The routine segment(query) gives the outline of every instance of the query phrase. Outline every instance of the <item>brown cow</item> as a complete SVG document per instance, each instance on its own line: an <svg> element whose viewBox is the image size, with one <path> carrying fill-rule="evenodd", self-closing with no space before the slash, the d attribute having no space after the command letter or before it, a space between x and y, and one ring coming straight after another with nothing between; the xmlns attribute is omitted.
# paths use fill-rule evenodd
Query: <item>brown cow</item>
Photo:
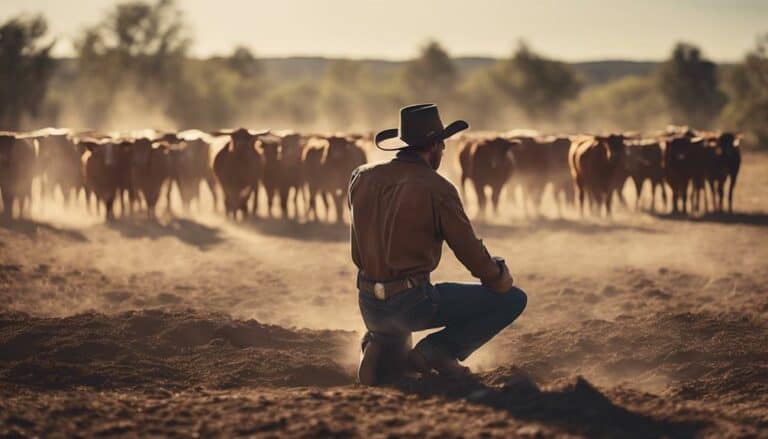
<svg viewBox="0 0 768 439"><path fill-rule="evenodd" d="M499 202L501 191L512 175L515 165L515 159L513 155L513 147L521 141L497 137L495 138L482 140L466 143L459 153L459 161L461 169L461 182L462 194L466 194L465 184L467 180L471 180L478 200L479 215L484 218L486 214L486 200L485 187L491 187L491 201L494 214L498 214Z"/></svg>
<svg viewBox="0 0 768 439"><path fill-rule="evenodd" d="M574 139L569 152L569 162L571 173L575 186L581 214L583 215L583 211L585 195L589 198L592 210L601 210L601 205L605 205L607 215L611 215L611 202L617 176L625 173L625 153L624 136L620 134L612 134L608 136L601 136L587 137Z"/></svg>
<svg viewBox="0 0 768 439"><path fill-rule="evenodd" d="M173 183L177 183L184 211L187 212L192 201L200 199L200 183L204 181L212 194L214 207L218 205L218 197L215 184L216 178L210 165L211 151L211 146L204 133L194 130L188 130L179 134L170 150L171 172L168 188L168 207L170 211L170 191Z"/></svg>
<svg viewBox="0 0 768 439"><path fill-rule="evenodd" d="M296 133L288 133L280 138L279 142L272 139L262 142L262 149L264 153L264 176L263 181L267 196L267 206L269 215L272 215L272 204L276 194L279 198L279 202L282 218L288 218L288 207L291 203L294 207L294 218L299 219L298 201L303 183L302 168L302 137ZM293 188L293 198L289 199L290 195Z"/></svg>
<svg viewBox="0 0 768 439"><path fill-rule="evenodd" d="M168 151L172 146L167 142L154 142L148 138L139 138L133 141L131 163L131 177L132 189L143 198L146 204L148 218L154 218L156 214L155 209L163 184L170 177L170 163Z"/></svg>
<svg viewBox="0 0 768 439"><path fill-rule="evenodd" d="M722 212L724 208L725 186L727 181L729 184L728 196L729 206L729 212L732 212L732 206L733 192L741 162L741 154L738 145L738 140L733 133L725 132L725 133L710 135L706 142L706 149L708 153L707 172L706 178L709 184L712 195L714 210Z"/></svg>
<svg viewBox="0 0 768 439"><path fill-rule="evenodd" d="M38 141L38 160L41 177L41 191L50 198L57 185L61 191L65 204L69 204L72 194L77 200L80 189L84 188L84 181L81 170L81 157L83 152L74 142L68 129L45 128L28 134Z"/></svg>
<svg viewBox="0 0 768 439"><path fill-rule="evenodd" d="M230 139L226 146L217 153L214 159L213 170L223 190L226 214L236 218L237 212L242 210L243 216L247 216L247 203L253 192L258 190L258 185L264 171L264 161L261 154L255 147L256 140L270 132L268 130L260 131L251 131L244 128L240 128L236 130L224 130L212 134L215 135L229 135Z"/></svg>
<svg viewBox="0 0 768 439"><path fill-rule="evenodd" d="M35 175L36 159L34 146L14 132L0 132L0 194L3 206L3 216L8 219L12 218L14 201L18 200L20 218L24 215L31 199L32 181Z"/></svg>
<svg viewBox="0 0 768 439"><path fill-rule="evenodd" d="M568 164L568 155L572 141L566 137L558 137L551 141L543 144L547 152L547 165L546 170L547 180L552 183L553 196L559 215L562 216L563 207L567 206L570 201L574 199L574 187Z"/></svg>
<svg viewBox="0 0 768 439"><path fill-rule="evenodd" d="M688 135L679 135L668 138L664 141L664 167L665 179L672 191L672 212L687 214L688 190L688 185L698 179L701 172L699 162L703 156L701 152L705 152L705 138L694 138Z"/></svg>
<svg viewBox="0 0 768 439"><path fill-rule="evenodd" d="M663 202L663 207L666 208L667 202L667 196L664 184L663 151L661 144L658 140L652 139L642 139L627 142L627 171L631 180L633 181L636 192L636 198L635 209L639 208L644 183L646 180L650 181L651 187L651 210L655 211L656 188L660 188Z"/></svg>
<svg viewBox="0 0 768 439"><path fill-rule="evenodd" d="M98 202L104 203L106 210L106 221L114 221L114 201L123 183L124 176L122 171L123 165L122 160L125 155L125 150L131 147L128 142L88 138L81 138L77 143L87 149L81 159L86 186L96 197Z"/></svg>
<svg viewBox="0 0 768 439"><path fill-rule="evenodd" d="M313 214L317 219L317 213L315 203L317 193L321 194L321 204L324 196L326 200L326 211L330 217L329 211L332 199L336 212L336 222L343 222L343 214L350 176L353 170L367 162L365 151L349 138L338 136L330 136L321 143L309 143L303 152L303 171L308 190L308 216Z"/></svg>
<svg viewBox="0 0 768 439"><path fill-rule="evenodd" d="M529 136L520 135L511 138L518 141L512 148L516 167L514 181L522 188L522 205L525 216L528 215L529 204L533 206L534 215L538 213L538 209L541 204L545 188L548 181L547 171L548 165L548 154L545 147L540 144L535 138Z"/></svg>

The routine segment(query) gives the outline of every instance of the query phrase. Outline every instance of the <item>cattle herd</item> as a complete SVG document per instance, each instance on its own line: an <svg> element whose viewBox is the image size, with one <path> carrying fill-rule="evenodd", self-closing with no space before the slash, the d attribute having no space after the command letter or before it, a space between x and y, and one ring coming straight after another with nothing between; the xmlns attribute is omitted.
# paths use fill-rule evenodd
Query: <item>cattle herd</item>
<svg viewBox="0 0 768 439"><path fill-rule="evenodd" d="M370 135L311 134L283 131L238 129L209 132L190 130L170 133L151 130L126 133L106 133L47 128L30 132L0 132L0 191L4 217L27 214L33 199L49 200L58 188L66 205L82 204L90 212L103 212L108 221L120 216L138 215L155 216L160 199L169 213L175 209L171 195L174 186L178 192L182 210L187 211L194 202L200 208L201 191L207 186L215 208L234 218L259 215L259 193L266 194L266 215L298 220L342 222L348 178L354 168L367 162L367 150L371 149ZM550 187L559 213L573 204L583 213L586 205L593 214L610 213L614 196L626 206L622 187L631 179L637 195L635 209L639 209L645 181L651 185L650 208L656 211L656 194L660 191L664 210L669 210L668 191L671 195L671 212L684 214L724 210L727 185L728 211L733 211L733 192L741 161L739 137L731 133L695 131L684 127L672 127L643 137L635 132L602 136L543 136L531 131L468 135L452 140L457 146L461 190L465 196L467 182L472 182L481 216L486 215L490 188L490 207L497 213L503 189L521 188L521 210L536 214L541 207L545 191ZM33 183L39 181L39 195L33 196Z"/></svg>
<svg viewBox="0 0 768 439"><path fill-rule="evenodd" d="M598 215L604 210L610 216L613 197L626 206L623 189L629 179L635 188L635 208L639 210L645 181L650 182L650 209L656 212L656 194L660 191L665 210L669 209L667 187L671 190L671 211L675 214L722 212L727 189L728 212L733 211L733 193L741 162L738 136L728 132L695 131L685 127L671 126L662 131L646 135L627 133L605 135L543 136L527 132L459 139L459 160L461 171L461 187L464 192L466 181L473 181L481 216L486 214L487 188L490 188L492 207L497 212L501 193L504 186L517 185L522 189L523 198L521 207L527 213L531 208L535 212L540 208L546 188L551 185L558 211L570 203L575 204L583 215L585 206Z"/></svg>

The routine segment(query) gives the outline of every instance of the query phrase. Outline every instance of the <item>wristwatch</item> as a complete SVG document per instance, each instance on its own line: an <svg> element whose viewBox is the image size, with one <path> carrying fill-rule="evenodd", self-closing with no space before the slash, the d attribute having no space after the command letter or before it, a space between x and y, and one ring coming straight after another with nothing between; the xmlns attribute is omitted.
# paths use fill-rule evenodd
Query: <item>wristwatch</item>
<svg viewBox="0 0 768 439"><path fill-rule="evenodd" d="M492 280L494 281L499 279L504 273L504 272L507 268L504 258L496 256L491 257L496 263L499 268L499 272L497 276L495 276Z"/></svg>

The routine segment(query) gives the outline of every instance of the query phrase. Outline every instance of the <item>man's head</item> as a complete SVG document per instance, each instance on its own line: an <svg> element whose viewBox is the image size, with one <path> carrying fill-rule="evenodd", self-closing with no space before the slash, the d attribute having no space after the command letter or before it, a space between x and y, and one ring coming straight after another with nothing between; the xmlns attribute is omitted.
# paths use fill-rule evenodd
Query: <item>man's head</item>
<svg viewBox="0 0 768 439"><path fill-rule="evenodd" d="M429 143L425 145L413 146L408 147L406 150L412 151L420 156L429 163L431 167L435 170L439 169L445 148L445 142L441 139Z"/></svg>
<svg viewBox="0 0 768 439"><path fill-rule="evenodd" d="M399 128L392 128L381 131L374 136L374 143L380 149L387 151L409 150L424 156L436 170L439 166L443 150L445 146L443 141L455 134L469 127L468 123L462 120L457 120L444 127L440 117L436 104L417 104L401 108L400 113L400 123Z"/></svg>

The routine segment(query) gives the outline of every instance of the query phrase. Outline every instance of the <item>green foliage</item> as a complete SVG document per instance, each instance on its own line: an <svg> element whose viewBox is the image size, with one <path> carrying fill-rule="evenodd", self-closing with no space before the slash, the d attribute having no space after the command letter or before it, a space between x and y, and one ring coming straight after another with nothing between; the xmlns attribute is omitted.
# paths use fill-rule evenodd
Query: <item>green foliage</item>
<svg viewBox="0 0 768 439"><path fill-rule="evenodd" d="M156 108L159 102L164 102L169 94L180 94L167 85L175 85L183 65L190 40L186 35L184 22L173 0L157 0L154 4L137 1L120 3L100 22L84 31L76 44L79 70L76 95L82 118L87 124L98 127L107 125L111 116L120 112L120 104ZM118 101L117 96L133 96L130 102Z"/></svg>
<svg viewBox="0 0 768 439"><path fill-rule="evenodd" d="M768 34L764 34L758 41L757 47L745 57L743 63L732 68L726 77L725 87L730 97L728 105L724 109L722 117L723 121L731 127L746 132L751 142L759 147L768 148Z"/></svg>
<svg viewBox="0 0 768 439"><path fill-rule="evenodd" d="M684 43L677 43L670 58L660 66L658 73L658 81L659 87L672 111L675 118L674 122L678 124L688 124L698 127L708 127L719 113L726 101L726 96L719 90L716 64L704 58L698 47Z"/></svg>
<svg viewBox="0 0 768 439"><path fill-rule="evenodd" d="M46 94L48 83L53 72L54 64L49 53L54 43L45 40L48 25L42 16L12 18L0 27L0 129L16 130L20 128L21 119L23 115L37 116Z"/></svg>
<svg viewBox="0 0 768 439"><path fill-rule="evenodd" d="M517 50L512 57L499 63L493 68L492 77L496 87L501 93L522 108L529 118L533 121L546 117L556 117L564 103L578 94L581 88L580 80L572 69L567 65L561 62L548 59L531 51L525 43L521 42Z"/></svg>
<svg viewBox="0 0 768 439"><path fill-rule="evenodd" d="M459 78L456 67L448 54L439 43L430 40L421 50L420 55L416 58L407 62L400 73L400 80L404 94L412 103L417 101L443 103L453 97Z"/></svg>
<svg viewBox="0 0 768 439"><path fill-rule="evenodd" d="M587 131L596 132L622 131L626 130L641 131L657 130L667 125L670 119L669 111L665 101L652 77L628 76L602 86L587 88L565 110L567 120L576 128Z"/></svg>

